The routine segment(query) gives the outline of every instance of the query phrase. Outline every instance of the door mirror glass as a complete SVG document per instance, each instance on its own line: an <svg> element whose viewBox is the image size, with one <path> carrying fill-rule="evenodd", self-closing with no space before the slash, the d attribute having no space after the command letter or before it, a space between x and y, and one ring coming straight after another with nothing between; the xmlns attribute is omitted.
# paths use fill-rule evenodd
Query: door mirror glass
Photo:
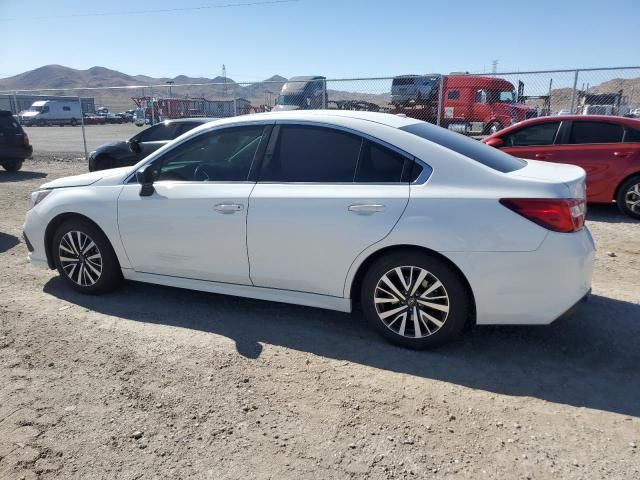
<svg viewBox="0 0 640 480"><path fill-rule="evenodd" d="M492 138L486 141L486 144L490 146L495 148L499 148L503 146L504 144L503 140L500 138L499 138L495 137L497 138Z"/></svg>
<svg viewBox="0 0 640 480"><path fill-rule="evenodd" d="M156 172L153 164L147 164L136 172L136 178L139 184L141 185L140 196L149 196L153 194L155 190L153 184L156 178Z"/></svg>

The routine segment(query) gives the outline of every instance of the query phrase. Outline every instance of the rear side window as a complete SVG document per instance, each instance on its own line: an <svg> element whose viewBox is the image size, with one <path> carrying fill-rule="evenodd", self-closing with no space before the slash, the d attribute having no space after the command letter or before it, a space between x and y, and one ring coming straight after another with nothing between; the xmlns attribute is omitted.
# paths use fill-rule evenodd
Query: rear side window
<svg viewBox="0 0 640 480"><path fill-rule="evenodd" d="M627 127L626 132L624 139L625 144L626 143L640 143L640 130Z"/></svg>
<svg viewBox="0 0 640 480"><path fill-rule="evenodd" d="M403 86L414 85L415 83L415 77L400 77L402 78L397 78L393 79L392 84L394 86Z"/></svg>
<svg viewBox="0 0 640 480"><path fill-rule="evenodd" d="M405 157L391 150L371 142L365 140L360 158L358 162L355 178L355 182L362 183L373 183L377 182L392 183L399 183L402 179L402 175L405 162Z"/></svg>
<svg viewBox="0 0 640 480"><path fill-rule="evenodd" d="M260 181L279 182L353 182L356 166L363 141L357 136L333 129L318 127L285 125L281 127L277 144L274 152L271 158L265 158L260 176Z"/></svg>
<svg viewBox="0 0 640 480"><path fill-rule="evenodd" d="M200 125L201 125L201 123L193 122L179 122L175 138L187 132Z"/></svg>
<svg viewBox="0 0 640 480"><path fill-rule="evenodd" d="M511 133L507 134L502 137L505 146L514 146L512 147L523 146L552 145L561 122L549 122L525 127Z"/></svg>
<svg viewBox="0 0 640 480"><path fill-rule="evenodd" d="M460 96L460 94L459 90L449 90L447 94L447 99L450 100L458 100Z"/></svg>
<svg viewBox="0 0 640 480"><path fill-rule="evenodd" d="M467 137L461 134L424 122L421 122L402 127L400 129L440 145L465 156L488 167L501 172L506 173L521 169L526 165L526 161L518 159L499 150Z"/></svg>
<svg viewBox="0 0 640 480"><path fill-rule="evenodd" d="M0 118L0 131L7 132L21 132L21 129L18 123L12 115L2 115Z"/></svg>
<svg viewBox="0 0 640 480"><path fill-rule="evenodd" d="M586 121L574 121L572 125L569 141L570 144L590 144L613 143L621 143L624 130L623 125L604 122Z"/></svg>
<svg viewBox="0 0 640 480"><path fill-rule="evenodd" d="M63 106L63 111L69 111L71 110L69 106Z"/></svg>

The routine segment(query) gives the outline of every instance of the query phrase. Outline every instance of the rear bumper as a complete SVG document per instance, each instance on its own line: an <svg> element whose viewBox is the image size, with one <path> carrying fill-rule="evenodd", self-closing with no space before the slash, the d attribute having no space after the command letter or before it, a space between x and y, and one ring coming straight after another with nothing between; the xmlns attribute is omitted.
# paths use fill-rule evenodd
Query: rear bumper
<svg viewBox="0 0 640 480"><path fill-rule="evenodd" d="M595 246L588 228L578 232L569 234L550 232L537 250L528 252L486 252L451 254L446 255L465 273L473 292L476 304L476 324L504 324L541 325L551 323L562 316L590 292L595 252Z"/></svg>
<svg viewBox="0 0 640 480"><path fill-rule="evenodd" d="M0 163L5 163L10 161L23 160L32 156L33 148L30 144L17 147L7 147L3 146L0 153Z"/></svg>

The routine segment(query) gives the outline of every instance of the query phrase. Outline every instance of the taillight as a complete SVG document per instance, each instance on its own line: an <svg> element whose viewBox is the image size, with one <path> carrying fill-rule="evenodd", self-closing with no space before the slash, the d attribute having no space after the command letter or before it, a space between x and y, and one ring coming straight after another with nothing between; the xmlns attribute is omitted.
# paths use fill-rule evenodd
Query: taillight
<svg viewBox="0 0 640 480"><path fill-rule="evenodd" d="M29 138L26 132L23 135L23 145L25 146L29 145Z"/></svg>
<svg viewBox="0 0 640 480"><path fill-rule="evenodd" d="M569 233L577 231L583 228L586 214L586 203L584 199L550 199L528 198L502 198L500 203L515 212L521 215L531 221L543 227L556 232Z"/></svg>

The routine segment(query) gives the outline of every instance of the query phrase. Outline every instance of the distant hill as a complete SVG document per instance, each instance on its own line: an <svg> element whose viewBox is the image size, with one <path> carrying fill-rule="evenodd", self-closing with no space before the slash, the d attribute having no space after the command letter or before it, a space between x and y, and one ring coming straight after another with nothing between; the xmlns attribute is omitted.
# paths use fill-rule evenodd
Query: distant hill
<svg viewBox="0 0 640 480"><path fill-rule="evenodd" d="M277 74L259 82L237 82L232 79L219 76L211 78L180 75L173 78L166 77L156 78L144 75L130 75L103 67L97 66L83 71L59 65L48 65L10 77L0 79L0 90L39 89L51 88L55 89L91 87L136 86L141 88L117 90L81 90L73 94L96 97L96 105L105 105L114 111L125 110L134 106L131 97L142 96L168 96L169 91L168 87L156 88L151 89L150 85L166 85L166 82L172 82L171 95L176 98L232 99L240 97L248 99L254 106L273 103L287 79ZM333 101L348 100L360 100L387 106L390 101L390 80L373 83L364 81L357 83L348 82L328 84L329 99ZM616 78L588 88L590 93L616 92L622 89L630 98L632 106L640 102L640 78L626 79ZM551 91L551 101L552 111L570 108L572 88L556 88ZM353 92L359 87L366 89L374 87L378 93ZM178 88L177 84L200 84ZM538 104L542 106L542 101L531 101L532 105ZM51 93L70 94L60 91Z"/></svg>

